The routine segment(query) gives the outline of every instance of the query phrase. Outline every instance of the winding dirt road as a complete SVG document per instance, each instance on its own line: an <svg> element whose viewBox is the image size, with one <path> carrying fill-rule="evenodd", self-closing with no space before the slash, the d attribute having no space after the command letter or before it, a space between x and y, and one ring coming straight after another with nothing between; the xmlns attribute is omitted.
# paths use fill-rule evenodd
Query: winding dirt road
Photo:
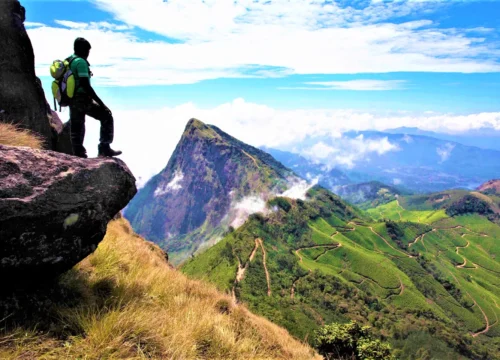
<svg viewBox="0 0 500 360"><path fill-rule="evenodd" d="M492 326L496 324L497 323L491 324L490 323L489 318L488 318L486 313L485 312L477 302L465 288L463 288L464 290L467 294L472 300L475 306L477 306L483 315L486 324L484 329L478 332L470 334L474 337L476 337L482 334L484 334L488 332ZM451 276L452 276L459 285L461 285L460 282L456 276L450 271Z"/></svg>
<svg viewBox="0 0 500 360"><path fill-rule="evenodd" d="M267 295L271 297L270 276L267 268L266 259L266 252L262 240L259 238L255 240L255 246L248 260L243 267L239 261L238 268L235 280L231 291L234 304L237 303L237 300L235 292L235 288L237 284L241 282L244 278L247 269L250 263L254 258L257 250L260 245L263 253L263 264L266 276L267 286Z"/></svg>
<svg viewBox="0 0 500 360"><path fill-rule="evenodd" d="M267 295L270 296L271 296L271 292L270 277L267 267L266 260L266 255L267 255L261 239L259 238L260 239L256 239L256 244L257 242L260 246L262 250L263 254L263 264L265 272L267 283L268 290L267 291Z"/></svg>
<svg viewBox="0 0 500 360"><path fill-rule="evenodd" d="M463 256L459 254L459 249L469 248L470 243L471 242L467 241L467 245L462 247L458 246L456 248L456 254L462 258L464 260L463 264L455 266L457 267L455 268L463 268L465 267L467 263L467 259ZM465 234L461 236L463 237L467 234Z"/></svg>
<svg viewBox="0 0 500 360"><path fill-rule="evenodd" d="M327 250L323 253L318 256L315 260L327 253L329 251L337 249L343 246L342 245L341 243L335 243L337 244L332 244L318 245L302 247L295 250L295 254L299 257L299 262L303 262L303 259L300 253L301 250L316 248L327 248ZM290 295L292 299L294 298L295 290L296 285L299 280L303 278L308 275L306 275L296 279L293 283L290 291ZM341 232L337 231L329 237L332 239ZM309 269L308 269L310 274L313 270Z"/></svg>

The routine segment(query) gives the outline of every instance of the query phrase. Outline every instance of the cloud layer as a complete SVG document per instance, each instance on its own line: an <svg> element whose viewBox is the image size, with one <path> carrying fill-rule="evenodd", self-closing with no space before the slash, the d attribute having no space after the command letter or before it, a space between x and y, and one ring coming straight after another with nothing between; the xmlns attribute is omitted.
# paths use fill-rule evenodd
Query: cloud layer
<svg viewBox="0 0 500 360"><path fill-rule="evenodd" d="M372 80L358 79L360 80L338 81L310 82L304 83L311 86L305 87L297 87L281 88L284 89L316 90L345 90L368 91L376 91L399 90L404 88L405 80Z"/></svg>
<svg viewBox="0 0 500 360"><path fill-rule="evenodd" d="M160 171L167 163L189 119L195 117L209 124L215 125L231 135L254 146L264 146L285 148L303 140L307 137L334 136L343 144L337 152L327 149L317 149L316 156L330 152L333 156L344 153L348 150L364 152L365 156L374 151L394 151L393 145L388 142L374 143L361 138L348 140L342 137L343 132L351 130L381 130L402 127L418 127L424 130L438 131L451 133L488 127L500 130L500 113L482 113L465 115L443 114L425 114L397 113L381 114L345 109L336 110L326 109L307 110L303 109L279 110L265 105L246 102L243 98L211 108L201 108L192 103L183 104L175 107L152 110L114 111L115 123L115 147L124 151L123 157L141 183ZM96 156L99 133L98 122L88 120L85 144L91 156ZM356 164L357 157L348 157L349 163Z"/></svg>
<svg viewBox="0 0 500 360"><path fill-rule="evenodd" d="M401 16L412 14L423 14L443 4L435 1L412 1L374 2L362 9L341 6L336 3L313 0L291 2L283 0L263 1L239 0L235 1L213 0L204 2L196 0L176 0L165 2L157 0L94 0L95 4L115 17L115 23L105 22L82 23L58 19L55 26L30 23L29 35L35 47L37 71L46 73L46 67L63 48L71 49L73 40L78 36L88 38L93 45L92 59L98 84L119 86L146 85L190 84L207 79L282 76L292 74L343 74L412 71L435 72L487 72L500 71L498 45L485 36L491 29L476 30L453 28L439 28L437 24L425 19L403 23L390 22ZM316 84L317 88L363 90L387 90L403 84L395 82L371 82L367 79L354 82ZM138 37L135 29L146 30L165 37L150 42Z"/></svg>
<svg viewBox="0 0 500 360"><path fill-rule="evenodd" d="M375 154L381 155L391 151L396 151L400 149L396 144L392 143L385 137L378 139L365 139L363 135L359 135L357 138L351 138L339 137L327 144L321 141L310 147L295 149L303 156L317 163L325 164L328 171L335 167L340 166L350 168L355 167L356 163L361 160L365 160L369 159L370 154Z"/></svg>

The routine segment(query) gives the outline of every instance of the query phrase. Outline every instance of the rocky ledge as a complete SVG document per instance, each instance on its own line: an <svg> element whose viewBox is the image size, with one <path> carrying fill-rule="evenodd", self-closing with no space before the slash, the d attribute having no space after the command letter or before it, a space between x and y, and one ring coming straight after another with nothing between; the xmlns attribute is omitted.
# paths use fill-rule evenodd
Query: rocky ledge
<svg viewBox="0 0 500 360"><path fill-rule="evenodd" d="M108 158L82 159L55 152L0 145L0 270L2 281L2 286L11 287L50 279L68 270L94 251L105 235L107 224L120 210L124 208L137 192L134 176L121 160Z"/></svg>

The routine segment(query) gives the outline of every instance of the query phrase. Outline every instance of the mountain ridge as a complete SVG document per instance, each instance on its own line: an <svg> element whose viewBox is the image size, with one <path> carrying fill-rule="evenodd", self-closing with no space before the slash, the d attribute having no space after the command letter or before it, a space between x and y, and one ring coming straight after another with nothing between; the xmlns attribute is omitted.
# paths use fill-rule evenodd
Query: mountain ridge
<svg viewBox="0 0 500 360"><path fill-rule="evenodd" d="M253 196L265 199L273 193L278 193L287 189L291 180L297 180L298 176L268 154L236 139L213 125L207 125L195 118L189 120L181 137L166 167L142 188L126 209L125 217L130 220L135 230L142 235L160 244L168 250L174 262L180 262L195 252L216 242L229 227L240 215L235 206L246 197Z"/></svg>

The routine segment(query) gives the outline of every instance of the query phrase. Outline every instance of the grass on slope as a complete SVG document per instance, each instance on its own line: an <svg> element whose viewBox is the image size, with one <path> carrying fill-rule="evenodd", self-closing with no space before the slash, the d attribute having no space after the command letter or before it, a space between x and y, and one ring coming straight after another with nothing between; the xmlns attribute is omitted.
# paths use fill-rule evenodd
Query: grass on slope
<svg viewBox="0 0 500 360"><path fill-rule="evenodd" d="M30 147L36 149L41 149L43 146L43 140L35 135L31 132L29 130L25 130L10 124L0 123L0 145L17 146Z"/></svg>
<svg viewBox="0 0 500 360"><path fill-rule="evenodd" d="M48 308L42 305L41 324L26 320L14 327L6 327L0 320L0 359L29 359L33 358L52 359L142 359L147 358L172 359L310 359L316 356L309 347L295 340L283 329L262 318L255 316L242 306L233 304L230 297L219 292L212 286L199 281L190 280L169 266L162 251L155 245L146 241L134 234L127 221L121 219L110 222L106 236L95 252L58 280L57 286L60 293L65 294L64 299L51 299L53 305Z"/></svg>
<svg viewBox="0 0 500 360"><path fill-rule="evenodd" d="M387 204L379 206L375 208L367 210L367 213L377 220L384 219L389 219L395 221L408 221L418 223L430 224L448 217L444 209L436 210L407 210L399 205L398 201L394 201Z"/></svg>

